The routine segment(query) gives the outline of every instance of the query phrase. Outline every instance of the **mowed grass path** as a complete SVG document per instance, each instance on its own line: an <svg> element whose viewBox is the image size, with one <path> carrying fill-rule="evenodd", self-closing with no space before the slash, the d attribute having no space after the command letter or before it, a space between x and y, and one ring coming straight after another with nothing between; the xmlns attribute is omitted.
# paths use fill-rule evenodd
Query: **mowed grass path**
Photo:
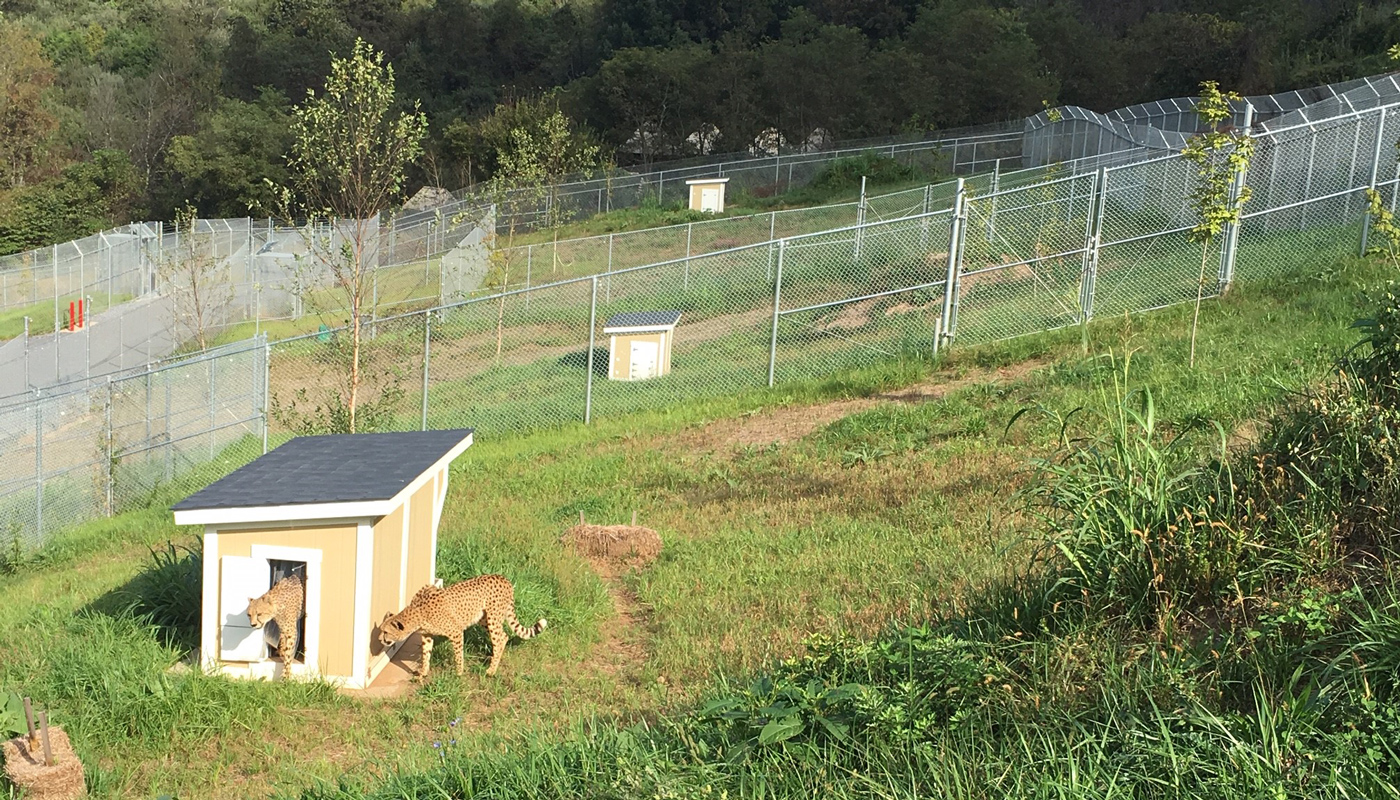
<svg viewBox="0 0 1400 800"><path fill-rule="evenodd" d="M874 635L893 619L912 619L958 602L965 591L1022 564L1027 553L1014 496L1028 458L1053 445L1059 430L1028 418L1005 432L1017 410L1041 403L1065 412L1085 402L1109 367L1096 353L1133 348L1135 379L1152 388L1167 421L1205 414L1239 431L1285 392L1323 374L1336 351L1352 342L1359 292L1386 279L1384 268L1355 260L1326 269L1327 278L1298 277L1240 289L1203 309L1196 370L1185 368L1190 307L1093 323L1086 350L1076 329L956 352L943 364L889 364L812 383L792 384L534 435L481 441L456 463L441 529L439 573L450 582L484 572L502 572L516 582L520 618L549 617L546 635L508 647L501 676L489 681L476 661L461 678L451 674L443 647L435 676L411 699L363 703L317 687L164 676L182 654L120 613L119 589L148 562L148 545L190 541L193 531L175 529L163 507L189 487L171 491L154 509L84 526L11 575L0 576L0 690L30 693L74 734L96 796L239 798L293 792L317 780L419 768L435 762L434 741L469 749L508 746L512 733L663 714L702 695L717 676L740 674L798 650L810 632ZM626 522L634 509L666 542L660 561L626 582L631 625L619 630L610 589L557 540L582 510L591 522ZM249 457L231 451L220 471ZM468 645L485 651L479 632Z"/></svg>

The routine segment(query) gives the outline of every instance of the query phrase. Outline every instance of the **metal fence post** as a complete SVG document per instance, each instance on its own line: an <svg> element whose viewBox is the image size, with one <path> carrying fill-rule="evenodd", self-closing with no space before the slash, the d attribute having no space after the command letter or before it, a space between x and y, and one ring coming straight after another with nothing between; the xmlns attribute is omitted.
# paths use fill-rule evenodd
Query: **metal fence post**
<svg viewBox="0 0 1400 800"><path fill-rule="evenodd" d="M1218 292L1222 295L1226 294L1233 283L1235 267L1235 260L1242 221L1238 219L1227 224L1221 257ZM1244 189L1247 177L1247 165L1234 178L1230 188L1229 202L1232 208L1237 205ZM1254 106L1250 103L1245 104L1243 127L1244 136L1249 137L1254 118Z"/></svg>
<svg viewBox="0 0 1400 800"><path fill-rule="evenodd" d="M527 271L525 285L524 305L528 311L530 296L529 290L531 286L532 278L532 269L533 249L532 245L527 245ZM557 232L556 235L556 242L554 247L557 251Z"/></svg>
<svg viewBox="0 0 1400 800"><path fill-rule="evenodd" d="M270 423L270 367L272 351L270 342L264 341L263 371L262 414L263 423L262 428L262 448L263 454L267 454Z"/></svg>
<svg viewBox="0 0 1400 800"><path fill-rule="evenodd" d="M1086 322L1092 318L1102 226L1106 202L1107 188L1107 168L1100 167L1096 179L1096 204L1091 205L1089 218L1086 222L1086 248L1081 283L1080 310L1081 322Z"/></svg>
<svg viewBox="0 0 1400 800"><path fill-rule="evenodd" d="M594 371L596 319L598 287L598 280L596 275L591 278L591 292L588 349L586 360L587 376L586 374L585 424L591 424L591 408L593 377Z"/></svg>
<svg viewBox="0 0 1400 800"><path fill-rule="evenodd" d="M422 380L421 418L421 430L426 431L428 414L430 375L430 336L432 311L427 309L424 313L424 326Z"/></svg>
<svg viewBox="0 0 1400 800"><path fill-rule="evenodd" d="M30 363L30 316L24 316L24 355L25 385L26 389L31 386Z"/></svg>
<svg viewBox="0 0 1400 800"><path fill-rule="evenodd" d="M105 430L106 452L105 467L106 489L106 502L105 506L106 516L111 517L113 513L114 457L112 414L114 384L113 377L109 375L107 381L107 395L105 409Z"/></svg>
<svg viewBox="0 0 1400 800"><path fill-rule="evenodd" d="M776 276L774 287L772 326L770 344L770 354L768 374L768 387L773 388L775 380L776 356L776 348L779 324L782 281L782 275L785 257L786 239L778 240L778 250Z"/></svg>
<svg viewBox="0 0 1400 800"><path fill-rule="evenodd" d="M683 275L683 291L688 290L688 285L689 271L692 248L693 222L687 223L686 234L686 248Z"/></svg>
<svg viewBox="0 0 1400 800"><path fill-rule="evenodd" d="M60 320L60 296L58 272L57 245L53 245L51 259L53 282L54 314L55 348L57 352L57 348L58 333L61 329ZM58 380L57 374L55 379Z"/></svg>
<svg viewBox="0 0 1400 800"><path fill-rule="evenodd" d="M1375 143L1368 183L1368 188L1373 191L1376 187L1387 113L1388 108L1382 107L1379 111ZM1369 242L1369 234L1371 226L1371 218L1369 212L1365 217L1363 224L1360 249L1360 255L1364 256L1368 250ZM1393 195L1396 190L1392 189Z"/></svg>
<svg viewBox="0 0 1400 800"><path fill-rule="evenodd" d="M935 352L952 341L953 333L954 298L960 265L960 246L964 231L965 179L958 178L950 235L950 242L945 280L945 292L940 323L942 341L935 344Z"/></svg>
<svg viewBox="0 0 1400 800"><path fill-rule="evenodd" d="M866 221L867 209L866 186L866 177L862 176L861 183L860 196L857 206L857 219L854 237L854 261L858 266L861 256L864 226Z"/></svg>
<svg viewBox="0 0 1400 800"><path fill-rule="evenodd" d="M36 536L39 542L43 542L43 504L44 480L42 451L43 447L42 397L40 389L35 388L34 392L35 400L35 457L36 479Z"/></svg>
<svg viewBox="0 0 1400 800"><path fill-rule="evenodd" d="M991 177L990 190L990 203L986 228L986 238L989 243L994 242L995 232L996 209L998 197L1001 159L997 158L994 163L994 170Z"/></svg>

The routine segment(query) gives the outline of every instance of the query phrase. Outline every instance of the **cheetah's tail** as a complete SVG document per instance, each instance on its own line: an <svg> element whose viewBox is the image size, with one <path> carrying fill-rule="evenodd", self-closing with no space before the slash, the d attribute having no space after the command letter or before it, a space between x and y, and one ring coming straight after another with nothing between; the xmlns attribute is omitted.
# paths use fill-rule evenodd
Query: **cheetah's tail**
<svg viewBox="0 0 1400 800"><path fill-rule="evenodd" d="M507 621L508 626L516 636L522 639L529 639L541 633L547 626L547 622L544 618L539 619L535 625L530 628L526 628L520 624L514 613L511 613Z"/></svg>

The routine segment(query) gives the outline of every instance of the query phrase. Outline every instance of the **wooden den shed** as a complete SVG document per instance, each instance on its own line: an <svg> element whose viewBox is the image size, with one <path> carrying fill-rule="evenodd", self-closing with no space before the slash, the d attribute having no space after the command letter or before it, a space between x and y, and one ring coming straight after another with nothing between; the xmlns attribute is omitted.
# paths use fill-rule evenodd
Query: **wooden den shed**
<svg viewBox="0 0 1400 800"><path fill-rule="evenodd" d="M682 315L680 311L620 312L607 319L602 332L609 337L609 359L608 376L610 380L632 381L643 380L669 374L674 333Z"/></svg>
<svg viewBox="0 0 1400 800"><path fill-rule="evenodd" d="M203 525L201 661L207 670L241 678L318 677L354 690L368 687L398 649L381 651L375 634L378 623L388 614L401 611L420 588L435 582L437 532L446 493L450 463L473 443L472 429L297 437L173 506L176 525ZM292 665L282 664L260 629L252 629L247 614L248 602L291 573L301 575L306 589L305 616L297 654Z"/></svg>
<svg viewBox="0 0 1400 800"><path fill-rule="evenodd" d="M720 177L687 180L686 184L688 188L688 208L692 210L715 213L722 213L725 208L725 187L730 178Z"/></svg>

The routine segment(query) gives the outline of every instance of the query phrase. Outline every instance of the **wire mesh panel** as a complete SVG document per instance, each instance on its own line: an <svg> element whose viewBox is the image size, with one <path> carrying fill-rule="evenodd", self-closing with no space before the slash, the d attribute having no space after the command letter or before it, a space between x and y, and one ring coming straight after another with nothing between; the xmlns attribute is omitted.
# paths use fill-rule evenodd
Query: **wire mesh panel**
<svg viewBox="0 0 1400 800"><path fill-rule="evenodd" d="M1204 297L1214 296L1218 290L1217 276L1222 241L1218 239L1203 250L1202 244L1191 241L1186 230L1153 235L1102 245L1099 251L1093 306L1095 317L1101 317L1140 312L1194 300L1200 285Z"/></svg>
<svg viewBox="0 0 1400 800"><path fill-rule="evenodd" d="M768 244L700 256L690 260L599 277L594 381L592 387L591 417L597 419L665 406L691 398L729 394L742 389L767 385L768 337L772 312L772 279ZM646 329L644 321L651 315L663 318L667 312L682 312L674 330Z"/></svg>
<svg viewBox="0 0 1400 800"><path fill-rule="evenodd" d="M1350 195L1362 193L1358 190L1348 195L1337 195L1307 203L1308 221L1306 227L1298 227L1295 207L1259 210L1244 216L1237 246L1235 278L1243 282L1272 278L1288 273L1301 266L1313 265L1320 268L1340 257L1358 252L1365 218L1360 201Z"/></svg>
<svg viewBox="0 0 1400 800"><path fill-rule="evenodd" d="M781 300L772 341L774 382L819 376L840 369L890 359L930 355L943 302L952 214L944 212L841 232L802 237L782 245Z"/></svg>
<svg viewBox="0 0 1400 800"><path fill-rule="evenodd" d="M196 469L224 457L230 447L239 447L241 454L229 461L231 467L260 452L264 420L265 346L255 346L220 358L206 358L113 381L108 388L110 439L106 453L111 458L109 500L113 513L144 505L157 486L176 480Z"/></svg>
<svg viewBox="0 0 1400 800"><path fill-rule="evenodd" d="M1007 338L1077 323L1082 317L1082 280L1094 216L1098 177L1091 174L1063 178L1037 186L1018 188L969 199L960 243L961 271L955 291L953 330L960 342L973 343Z"/></svg>
<svg viewBox="0 0 1400 800"><path fill-rule="evenodd" d="M219 458L234 444L244 440L246 454L228 465L233 466L261 446L265 341L261 339L234 349L56 394L39 393L0 401L0 445L7 457L0 461L0 543L42 544L53 533L91 519L147 503L155 488Z"/></svg>
<svg viewBox="0 0 1400 800"><path fill-rule="evenodd" d="M424 408L428 428L474 427L487 436L550 427L584 420L588 357L587 348L591 285L585 280L516 292L444 309L429 316L426 401L420 390L407 399L421 421Z"/></svg>

